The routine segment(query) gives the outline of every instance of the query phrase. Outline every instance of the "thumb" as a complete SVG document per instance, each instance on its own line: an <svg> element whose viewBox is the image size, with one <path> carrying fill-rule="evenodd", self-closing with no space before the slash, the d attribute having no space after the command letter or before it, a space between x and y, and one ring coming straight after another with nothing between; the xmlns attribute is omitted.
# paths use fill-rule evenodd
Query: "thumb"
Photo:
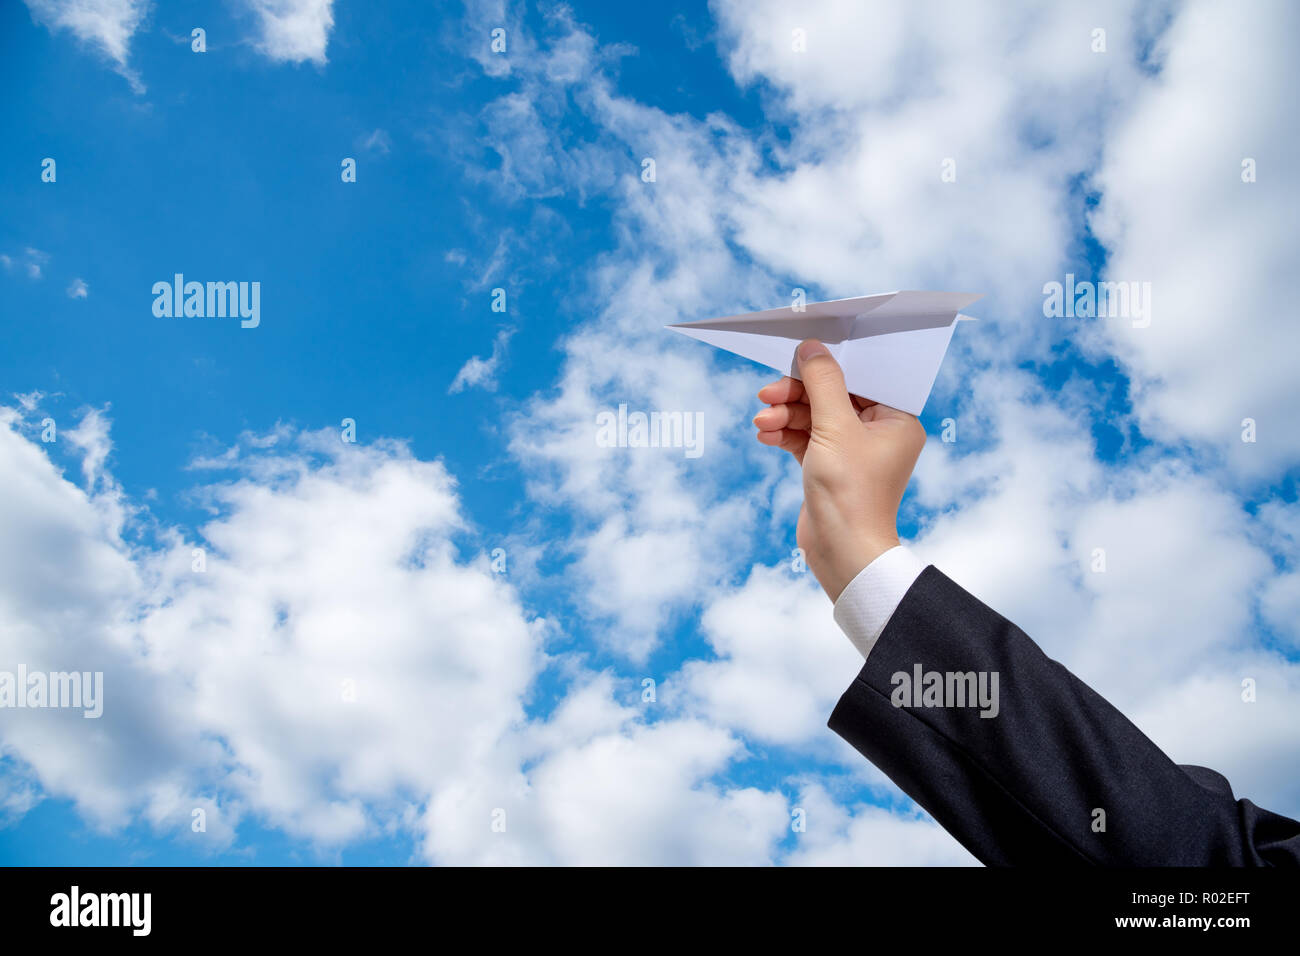
<svg viewBox="0 0 1300 956"><path fill-rule="evenodd" d="M801 343L796 352L800 374L810 405L813 431L824 432L838 430L857 421L840 366L824 344L815 339L808 339Z"/></svg>

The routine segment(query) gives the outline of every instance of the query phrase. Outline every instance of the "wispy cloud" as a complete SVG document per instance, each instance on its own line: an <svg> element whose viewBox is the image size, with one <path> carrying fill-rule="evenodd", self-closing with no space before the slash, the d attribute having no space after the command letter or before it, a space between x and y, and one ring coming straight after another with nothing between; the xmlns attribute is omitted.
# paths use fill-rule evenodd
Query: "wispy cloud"
<svg viewBox="0 0 1300 956"><path fill-rule="evenodd" d="M28 393L14 393L14 397L18 400L20 408L26 413L30 413L36 410L45 395L44 391L34 390Z"/></svg>
<svg viewBox="0 0 1300 956"><path fill-rule="evenodd" d="M53 31L66 30L107 58L117 72L125 78L138 95L147 91L138 72L129 66L130 40L144 22L152 7L150 0L25 0L33 18Z"/></svg>
<svg viewBox="0 0 1300 956"><path fill-rule="evenodd" d="M497 387L497 374L508 343L515 330L503 329L495 337L491 354L487 357L472 356L459 370L448 390L449 394L457 393L469 388L477 387L489 391L495 391Z"/></svg>
<svg viewBox="0 0 1300 956"><path fill-rule="evenodd" d="M382 156L391 153L391 140L389 135L384 129L375 129L361 141L360 146L362 150L380 153Z"/></svg>
<svg viewBox="0 0 1300 956"><path fill-rule="evenodd" d="M50 260L49 254L33 247L26 247L23 252L15 257L0 253L0 266L7 272L18 269L30 279L37 280L43 278L44 268Z"/></svg>

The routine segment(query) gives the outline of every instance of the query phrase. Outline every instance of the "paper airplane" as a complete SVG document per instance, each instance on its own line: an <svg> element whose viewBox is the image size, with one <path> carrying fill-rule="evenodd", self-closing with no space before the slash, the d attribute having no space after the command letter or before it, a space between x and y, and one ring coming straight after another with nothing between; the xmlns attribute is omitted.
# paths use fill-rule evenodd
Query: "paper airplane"
<svg viewBox="0 0 1300 956"><path fill-rule="evenodd" d="M981 298L981 294L920 291L901 291L861 297L806 304L801 312L791 307L670 325L674 330L798 378L795 350L801 341L813 337L823 342L841 365L849 393L917 415L923 410L958 320L971 319L959 310Z"/></svg>

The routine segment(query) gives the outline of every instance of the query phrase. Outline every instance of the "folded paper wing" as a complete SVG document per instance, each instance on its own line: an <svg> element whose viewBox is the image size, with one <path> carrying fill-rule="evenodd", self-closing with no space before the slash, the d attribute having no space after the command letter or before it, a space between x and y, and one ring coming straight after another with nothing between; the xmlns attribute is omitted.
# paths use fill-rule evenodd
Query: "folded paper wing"
<svg viewBox="0 0 1300 956"><path fill-rule="evenodd" d="M959 310L982 297L978 294L917 291L901 291L862 297L807 304L802 311L784 308L672 325L669 328L798 378L795 350L804 339L816 338L824 342L843 368L848 392L919 416L930 393L958 320L972 318L961 314Z"/></svg>

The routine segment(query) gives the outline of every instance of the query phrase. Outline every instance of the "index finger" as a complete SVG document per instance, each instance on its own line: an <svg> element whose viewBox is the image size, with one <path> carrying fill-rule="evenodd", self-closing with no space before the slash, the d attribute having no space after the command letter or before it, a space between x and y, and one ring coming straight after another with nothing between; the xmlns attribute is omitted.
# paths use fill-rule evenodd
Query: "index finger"
<svg viewBox="0 0 1300 956"><path fill-rule="evenodd" d="M795 402L807 403L806 395L802 382L787 375L777 382L766 385L758 391L758 399L768 404L785 404Z"/></svg>

